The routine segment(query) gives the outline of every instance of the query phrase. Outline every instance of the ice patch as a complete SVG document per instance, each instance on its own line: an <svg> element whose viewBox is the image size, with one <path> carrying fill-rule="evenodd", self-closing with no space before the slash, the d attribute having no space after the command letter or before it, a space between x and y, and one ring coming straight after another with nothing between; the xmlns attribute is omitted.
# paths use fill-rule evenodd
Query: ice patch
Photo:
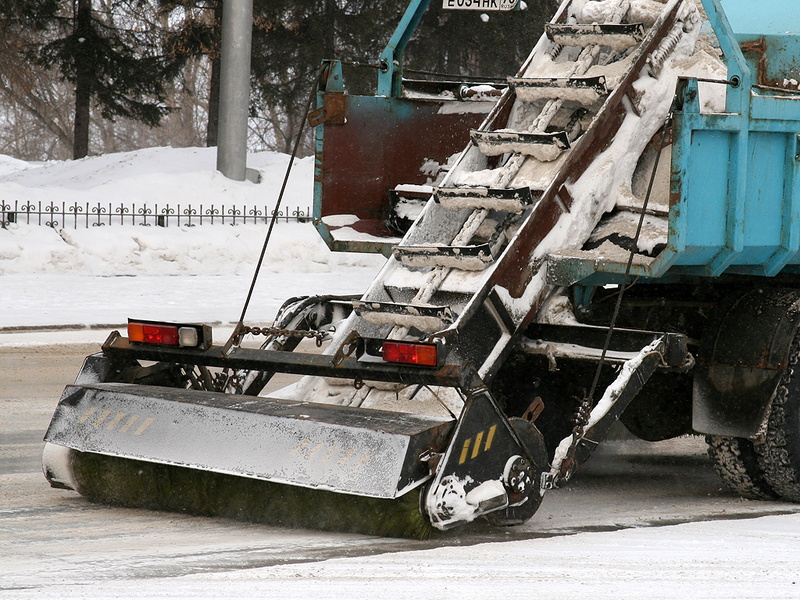
<svg viewBox="0 0 800 600"><path fill-rule="evenodd" d="M331 215L323 216L322 220L326 225L336 227L343 227L351 225L359 221L359 217L357 215L345 214L340 214L336 215Z"/></svg>

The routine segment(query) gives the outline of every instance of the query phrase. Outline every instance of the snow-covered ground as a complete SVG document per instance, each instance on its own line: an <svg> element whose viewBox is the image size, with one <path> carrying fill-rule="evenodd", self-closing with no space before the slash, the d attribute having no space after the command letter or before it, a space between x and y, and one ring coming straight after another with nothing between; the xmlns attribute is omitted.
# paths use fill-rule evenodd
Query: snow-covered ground
<svg viewBox="0 0 800 600"><path fill-rule="evenodd" d="M230 597L235 598L378 598L392 600L480 597L493 598L783 598L800 597L800 515L777 515L754 518L628 529L462 547L452 547L167 578L96 583L90 586L62 586L0 592L2 598ZM112 226L73 230L11 224L0 232L0 328L64 325L121 324L130 316L229 323L237 320L266 228L258 225L179 228ZM251 157L249 165L262 170L263 184L230 182L213 170L213 150L160 148L65 163L32 165L0 157L0 199L57 199L69 202L105 199L193 203L245 202L274 204L287 157L266 153ZM278 224L248 316L251 321L269 321L282 301L293 295L316 293L357 293L365 289L383 259L360 255L330 254L309 224ZM0 344L11 345L104 339L105 329L56 333L0 333ZM305 207L311 202L311 161L301 161L288 188L286 205ZM4 551L0 550L0 579Z"/></svg>
<svg viewBox="0 0 800 600"><path fill-rule="evenodd" d="M209 225L165 228L130 225L55 229L43 226L10 223L0 233L0 328L63 325L121 324L129 317L229 323L238 320L266 233L266 225ZM268 152L251 155L247 164L261 172L261 183L230 181L214 170L215 149L150 149L67 162L33 165L0 156L0 201L6 204L39 200L92 205L113 200L114 205L129 205L147 200L151 204L268 206L274 208L289 157ZM310 223L277 222L247 316L251 322L269 322L282 302L292 296L320 293L351 294L363 292L384 259L371 255L330 253ZM313 158L295 162L281 209L307 208L312 202Z"/></svg>
<svg viewBox="0 0 800 600"><path fill-rule="evenodd" d="M545 539L517 541L384 554L163 579L112 582L78 586L43 587L36 590L0 593L3 598L183 598L356 599L407 600L418 597L433 600L473 598L618 599L673 599L800 598L800 571L796 552L800 549L800 516L770 516L742 521L717 521L653 528L579 534Z"/></svg>

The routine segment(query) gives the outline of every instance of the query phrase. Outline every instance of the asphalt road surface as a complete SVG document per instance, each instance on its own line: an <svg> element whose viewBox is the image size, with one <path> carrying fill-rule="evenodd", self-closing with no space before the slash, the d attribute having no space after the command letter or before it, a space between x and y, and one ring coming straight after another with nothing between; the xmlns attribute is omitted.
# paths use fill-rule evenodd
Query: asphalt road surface
<svg viewBox="0 0 800 600"><path fill-rule="evenodd" d="M687 438L654 444L636 441L608 441L566 488L548 493L538 513L526 525L502 530L480 523L456 530L431 541L421 542L287 529L179 514L117 508L93 504L71 491L50 488L41 472L42 438L64 385L73 380L85 355L98 349L96 345L0 346L0 591L36 588L51 585L88 584L109 581L244 569L256 567L454 545L560 536L587 531L612 531L634 527L651 527L707 520L733 519L800 512L800 507L787 503L744 501L725 490L710 466L702 438Z"/></svg>

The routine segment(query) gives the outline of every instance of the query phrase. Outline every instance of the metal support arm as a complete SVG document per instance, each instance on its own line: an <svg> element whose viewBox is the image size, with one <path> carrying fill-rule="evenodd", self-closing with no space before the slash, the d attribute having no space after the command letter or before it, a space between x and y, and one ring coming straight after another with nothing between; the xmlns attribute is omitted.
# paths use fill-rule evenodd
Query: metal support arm
<svg viewBox="0 0 800 600"><path fill-rule="evenodd" d="M429 4L431 0L412 0L380 57L381 69L378 75L377 96L400 98L402 91L402 79L403 53L408 42L413 34Z"/></svg>

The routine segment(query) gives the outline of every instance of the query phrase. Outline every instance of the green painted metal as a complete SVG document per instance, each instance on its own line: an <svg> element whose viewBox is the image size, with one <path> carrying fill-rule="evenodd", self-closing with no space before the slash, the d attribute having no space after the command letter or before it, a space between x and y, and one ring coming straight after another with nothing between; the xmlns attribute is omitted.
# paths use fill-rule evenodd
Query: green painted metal
<svg viewBox="0 0 800 600"><path fill-rule="evenodd" d="M408 42L413 34L429 4L431 0L412 0L380 57L381 67L378 78L377 96L401 98L402 89L403 53Z"/></svg>

